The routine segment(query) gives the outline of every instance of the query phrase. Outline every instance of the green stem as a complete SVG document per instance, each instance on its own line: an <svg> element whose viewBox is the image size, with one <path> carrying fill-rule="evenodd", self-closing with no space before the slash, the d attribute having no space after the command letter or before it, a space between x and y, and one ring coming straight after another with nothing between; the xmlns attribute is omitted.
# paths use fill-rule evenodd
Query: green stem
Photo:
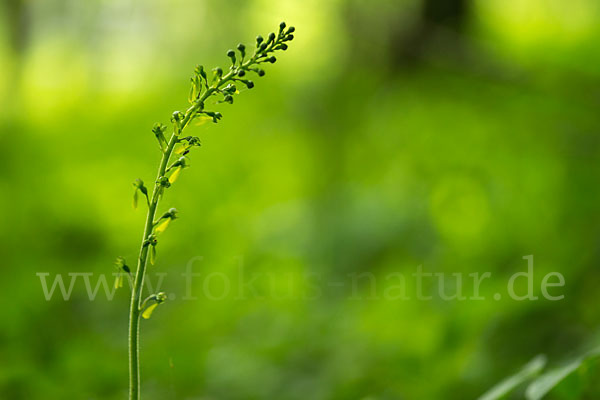
<svg viewBox="0 0 600 400"><path fill-rule="evenodd" d="M162 155L153 191L148 203L148 209L132 291L130 306L129 325L129 400L140 400L140 370L139 353L140 319L142 311L142 295L147 263L148 252L150 247L148 240L153 231L155 215L163 188L160 182L165 175L169 161L175 146L179 141L179 136L188 124L198 112L203 110L205 100L219 91L222 86L229 81L234 80L241 70L248 72L251 66L265 61L260 61L266 54L274 49L275 45L280 43L281 34L263 51L255 50L254 55L249 59L231 67L228 73L216 80L193 104L186 112L179 124L175 123L175 128Z"/></svg>
<svg viewBox="0 0 600 400"><path fill-rule="evenodd" d="M148 250L150 246L145 242L152 233L154 226L154 220L160 197L159 192L161 188L158 182L165 174L168 163L175 146L178 141L178 137L197 111L202 107L203 102L209 97L221 86L232 78L234 74L232 71L221 79L214 86L207 90L201 98L192 106L187 110L179 128L174 131L162 156L158 171L157 177L149 205L145 225L135 278L131 298L129 320L129 400L140 400L139 327L141 312L141 299L146 271Z"/></svg>
<svg viewBox="0 0 600 400"><path fill-rule="evenodd" d="M129 322L129 372L130 376L129 395L129 400L140 400L140 394L139 351L139 326L141 309L141 299L146 268L149 245L145 244L146 240L152 233L154 219L159 200L158 192L160 188L159 184L155 183L153 192L147 214L145 226L135 279L131 298ZM164 176L167 164L177 141L177 135L173 132L166 150L163 154L158 171L157 180Z"/></svg>

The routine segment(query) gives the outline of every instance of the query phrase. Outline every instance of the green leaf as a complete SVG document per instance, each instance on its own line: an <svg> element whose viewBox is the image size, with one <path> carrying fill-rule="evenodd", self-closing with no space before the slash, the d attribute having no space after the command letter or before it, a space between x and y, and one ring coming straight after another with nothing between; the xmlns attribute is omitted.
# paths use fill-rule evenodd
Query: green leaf
<svg viewBox="0 0 600 400"><path fill-rule="evenodd" d="M543 398L546 394L580 366L583 360L581 359L576 359L562 366L545 373L529 385L526 391L526 396L527 400L538 400Z"/></svg>
<svg viewBox="0 0 600 400"><path fill-rule="evenodd" d="M576 370L581 367L586 360L593 357L598 357L600 354L600 348L596 348L566 363L543 374L531 383L528 387L525 394L527 400L540 400L548 393Z"/></svg>
<svg viewBox="0 0 600 400"><path fill-rule="evenodd" d="M523 367L520 371L497 384L484 394L477 399L480 400L495 400L500 399L512 391L518 386L536 376L545 367L547 360L545 355L538 355Z"/></svg>

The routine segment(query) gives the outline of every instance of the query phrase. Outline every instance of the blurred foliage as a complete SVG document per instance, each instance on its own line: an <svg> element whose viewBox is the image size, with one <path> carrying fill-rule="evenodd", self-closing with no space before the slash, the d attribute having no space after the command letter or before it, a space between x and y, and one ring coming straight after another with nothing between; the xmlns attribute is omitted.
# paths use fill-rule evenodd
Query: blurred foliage
<svg viewBox="0 0 600 400"><path fill-rule="evenodd" d="M4 210L0 241L3 258L0 399L123 399L127 383L126 343L128 295L124 289L111 300L89 301L83 285L75 285L72 301L44 298L36 272L62 273L77 272L112 273L115 255L134 261L145 213L131 210L132 182L138 177L150 182L159 155L151 129L155 122L167 123L171 112L184 106L194 64L218 65L226 61L222 49L255 40L252 35L286 20L298 28L294 46L235 107L220 106L223 122L193 127L204 143L165 198L164 207L176 206L182 216L168 228L152 272L167 272L162 289L180 296L160 307L142 327L142 389L146 399L475 399L540 353L558 363L596 340L600 313L594 305L600 282L598 264L600 143L597 105L600 92L600 3L593 0L453 1L455 7L437 10L431 0L249 1L43 1L5 0L0 9L0 207ZM347 281L349 274L374 273L379 296L390 283L384 278L395 271L410 276L419 264L431 272L492 272L492 279L482 286L486 301L393 301L372 295L368 281L360 280L362 300L352 299L352 288L322 286L321 296L298 296L311 288L310 274L325 282ZM526 268L521 256L534 254L536 286L547 272L560 271L567 279L562 302L494 300L490 295L503 289L509 276ZM260 274L255 296L182 301L186 288L180 275L195 256L194 272L240 278L239 262L248 278ZM600 390L578 371L546 397L550 399L597 398ZM205 280L196 279L194 293L202 293Z"/></svg>

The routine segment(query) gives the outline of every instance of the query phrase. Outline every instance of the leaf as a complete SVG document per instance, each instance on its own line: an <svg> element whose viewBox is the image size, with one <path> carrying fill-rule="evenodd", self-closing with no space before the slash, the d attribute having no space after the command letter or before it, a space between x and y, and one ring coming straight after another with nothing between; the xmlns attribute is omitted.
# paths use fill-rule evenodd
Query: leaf
<svg viewBox="0 0 600 400"><path fill-rule="evenodd" d="M600 348L596 348L566 363L543 374L531 383L528 387L525 394L527 400L540 400L555 387L560 384L563 380L579 368L580 368L585 361L590 358L597 357L600 355Z"/></svg>
<svg viewBox="0 0 600 400"><path fill-rule="evenodd" d="M529 385L526 391L526 400L540 400L551 390L556 386L564 379L579 367L583 361L583 358L578 358L560 367L551 370L543 374Z"/></svg>
<svg viewBox="0 0 600 400"><path fill-rule="evenodd" d="M546 356L542 355L538 355L529 362L517 373L505 379L493 387L477 399L480 400L495 400L500 399L509 393L517 387L535 376L543 369L546 364L547 360Z"/></svg>
<svg viewBox="0 0 600 400"><path fill-rule="evenodd" d="M149 319L151 316L154 310L158 305L158 303L154 303L148 307L143 311L142 316L145 319Z"/></svg>
<svg viewBox="0 0 600 400"><path fill-rule="evenodd" d="M157 234L163 233L167 228L170 222L171 222L171 218L164 218L157 226L154 232Z"/></svg>

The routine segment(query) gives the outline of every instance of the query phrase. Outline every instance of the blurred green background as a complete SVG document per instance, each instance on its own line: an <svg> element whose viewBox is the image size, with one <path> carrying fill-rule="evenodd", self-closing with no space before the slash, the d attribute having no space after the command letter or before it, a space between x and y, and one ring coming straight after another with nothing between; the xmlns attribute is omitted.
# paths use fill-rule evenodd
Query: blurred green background
<svg viewBox="0 0 600 400"><path fill-rule="evenodd" d="M267 34L283 19L297 28L296 38L252 90L237 95L235 104L213 106L224 115L222 122L191 127L188 133L200 136L204 145L190 156L192 165L166 194L161 207L178 207L181 216L160 239L157 264L149 273L166 273L161 289L177 295L142 324L142 391L146 399L474 399L541 352L557 364L596 340L600 315L596 296L600 287L599 200L600 3L594 0L505 0L169 1L46 1L4 0L0 9L0 249L2 257L0 347L0 399L122 399L126 398L128 289L120 289L112 302L101 295L91 302L80 280L68 302L58 295L46 302L37 273L64 274L71 272L113 273L115 256L122 255L133 265L142 231L145 210L130 208L135 178L152 183L160 154L150 129L155 122L167 123L172 110L185 108L193 65L227 66L225 51L240 41L252 46L256 33ZM412 274L420 264L427 272L493 273L481 288L485 301L444 301L434 294L432 301L386 299L390 273ZM491 294L504 291L509 276L526 268L523 255L535 256L535 293L545 272L560 271L566 279L562 301L495 301ZM549 398L599 398L583 377L577 389L552 392ZM181 275L194 257L194 301L181 299L187 289ZM247 296L237 296L238 281L254 279ZM366 272L376 280L353 281Z"/></svg>

